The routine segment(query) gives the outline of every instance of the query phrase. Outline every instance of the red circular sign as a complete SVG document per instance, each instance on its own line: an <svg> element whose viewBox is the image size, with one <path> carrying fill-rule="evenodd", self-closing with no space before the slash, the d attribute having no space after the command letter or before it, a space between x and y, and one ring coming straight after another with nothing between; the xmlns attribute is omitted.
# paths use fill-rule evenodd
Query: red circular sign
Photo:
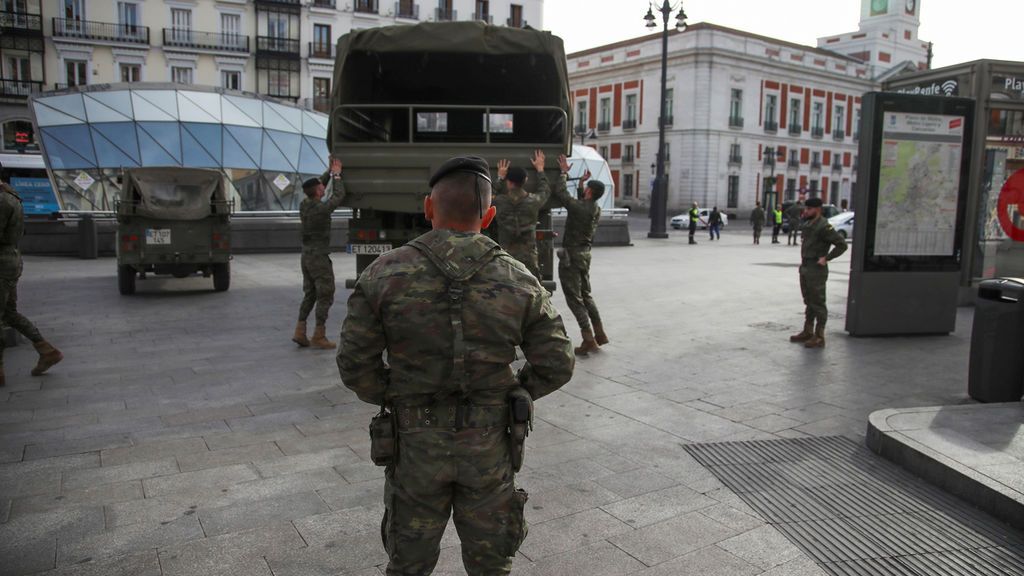
<svg viewBox="0 0 1024 576"><path fill-rule="evenodd" d="M1010 212L1011 208L1018 214L1024 214L1024 168L1015 172L1004 184L1000 192L998 203L998 218L1003 231L1015 241L1024 242L1024 229L1018 225L1019 218L1011 219Z"/></svg>

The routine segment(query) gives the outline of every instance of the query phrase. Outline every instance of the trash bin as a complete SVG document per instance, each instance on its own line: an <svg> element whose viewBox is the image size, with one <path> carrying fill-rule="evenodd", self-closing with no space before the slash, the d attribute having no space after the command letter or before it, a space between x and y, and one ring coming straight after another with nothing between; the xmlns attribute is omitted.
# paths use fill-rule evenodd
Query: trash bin
<svg viewBox="0 0 1024 576"><path fill-rule="evenodd" d="M80 253L80 258L85 259L96 259L98 256L98 235L96 222L92 214L82 214L78 224Z"/></svg>
<svg viewBox="0 0 1024 576"><path fill-rule="evenodd" d="M968 392L970 397L981 402L1005 402L1020 401L1024 390L1024 290L1024 278L997 278L982 281L979 286L973 323L968 380Z"/></svg>

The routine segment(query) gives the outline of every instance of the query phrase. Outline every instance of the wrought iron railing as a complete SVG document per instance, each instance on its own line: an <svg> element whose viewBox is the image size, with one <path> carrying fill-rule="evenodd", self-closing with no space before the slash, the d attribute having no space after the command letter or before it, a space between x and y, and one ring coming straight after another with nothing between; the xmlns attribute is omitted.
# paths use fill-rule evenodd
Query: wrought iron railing
<svg viewBox="0 0 1024 576"><path fill-rule="evenodd" d="M7 33L42 33L42 17L38 14L28 14L21 12L0 11L0 29Z"/></svg>
<svg viewBox="0 0 1024 576"><path fill-rule="evenodd" d="M457 21L457 11L453 9L443 8L439 7L435 9L435 21Z"/></svg>
<svg viewBox="0 0 1024 576"><path fill-rule="evenodd" d="M739 116L731 115L729 118L729 128L742 128L744 125L744 119Z"/></svg>
<svg viewBox="0 0 1024 576"><path fill-rule="evenodd" d="M141 25L112 23L59 18L52 18L54 37L65 37L89 40L135 44L150 44L150 27Z"/></svg>
<svg viewBox="0 0 1024 576"><path fill-rule="evenodd" d="M0 97L11 98L26 98L30 95L39 92L43 91L43 81L24 80L4 78L0 78Z"/></svg>
<svg viewBox="0 0 1024 576"><path fill-rule="evenodd" d="M331 44L320 42L310 42L308 45L308 54L310 58L333 59L336 54L336 46Z"/></svg>
<svg viewBox="0 0 1024 576"><path fill-rule="evenodd" d="M764 124L764 129L766 133L777 133L778 129L778 123L775 121L766 121Z"/></svg>
<svg viewBox="0 0 1024 576"><path fill-rule="evenodd" d="M605 132L609 131L611 127L611 123L607 121L603 121L605 122L599 122L597 125L597 130L600 132Z"/></svg>
<svg viewBox="0 0 1024 576"><path fill-rule="evenodd" d="M397 18L414 19L419 19L419 5L413 2L404 2L400 1L395 3L395 14Z"/></svg>
<svg viewBox="0 0 1024 576"><path fill-rule="evenodd" d="M635 159L634 155L630 154L627 154L622 156L621 161L622 164L633 164Z"/></svg>
<svg viewBox="0 0 1024 576"><path fill-rule="evenodd" d="M315 7L324 8L328 8L332 9L336 8L336 0L311 0L310 6Z"/></svg>
<svg viewBox="0 0 1024 576"><path fill-rule="evenodd" d="M493 15L486 13L479 13L475 12L473 15L473 20L478 21L482 21L488 24L493 24Z"/></svg>
<svg viewBox="0 0 1024 576"><path fill-rule="evenodd" d="M810 164L810 168L813 170L820 170L822 166L822 164L820 160L812 160Z"/></svg>
<svg viewBox="0 0 1024 576"><path fill-rule="evenodd" d="M845 132L843 130L839 129L838 130L834 130L833 135L834 140L839 141L840 141L844 140L845 136Z"/></svg>
<svg viewBox="0 0 1024 576"><path fill-rule="evenodd" d="M623 121L622 128L625 130L631 130L636 129L637 125L636 119L628 119Z"/></svg>
<svg viewBox="0 0 1024 576"><path fill-rule="evenodd" d="M791 135L797 136L801 134L802 128L800 124L793 123L788 126L788 133Z"/></svg>
<svg viewBox="0 0 1024 576"><path fill-rule="evenodd" d="M812 127L810 131L813 138L819 139L823 137L824 129L820 126Z"/></svg>
<svg viewBox="0 0 1024 576"><path fill-rule="evenodd" d="M836 160L832 163L831 167L833 171L841 171L843 167L841 159L840 160Z"/></svg>
<svg viewBox="0 0 1024 576"><path fill-rule="evenodd" d="M733 165L742 165L742 155L735 154L731 154L728 159L728 164Z"/></svg>
<svg viewBox="0 0 1024 576"><path fill-rule="evenodd" d="M232 34L205 32L179 28L163 28L163 45L168 46L245 53L249 53L249 37L241 34Z"/></svg>
<svg viewBox="0 0 1024 576"><path fill-rule="evenodd" d="M268 52L289 54L298 56L300 52L300 43L298 39L267 36L257 36L257 51L262 52Z"/></svg>
<svg viewBox="0 0 1024 576"><path fill-rule="evenodd" d="M667 126L672 126L674 122L674 117L671 115L669 115L664 118L664 125Z"/></svg>
<svg viewBox="0 0 1024 576"><path fill-rule="evenodd" d="M378 0L353 0L353 11L356 13L375 14L379 14Z"/></svg>

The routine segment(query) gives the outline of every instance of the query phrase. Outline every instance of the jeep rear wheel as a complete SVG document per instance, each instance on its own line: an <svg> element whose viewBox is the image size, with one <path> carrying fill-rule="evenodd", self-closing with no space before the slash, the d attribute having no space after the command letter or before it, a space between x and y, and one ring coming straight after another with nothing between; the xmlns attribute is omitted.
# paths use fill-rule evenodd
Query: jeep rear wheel
<svg viewBox="0 0 1024 576"><path fill-rule="evenodd" d="M136 281L136 271L130 266L118 266L118 277L119 291L121 295L131 295L135 293Z"/></svg>
<svg viewBox="0 0 1024 576"><path fill-rule="evenodd" d="M212 267L214 286L215 291L221 292L229 290L230 285L230 263L224 263L222 264L213 264Z"/></svg>

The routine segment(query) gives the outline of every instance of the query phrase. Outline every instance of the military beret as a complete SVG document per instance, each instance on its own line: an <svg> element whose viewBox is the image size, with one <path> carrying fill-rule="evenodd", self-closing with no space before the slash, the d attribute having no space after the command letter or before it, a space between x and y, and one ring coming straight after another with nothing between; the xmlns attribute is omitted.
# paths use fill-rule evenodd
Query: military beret
<svg viewBox="0 0 1024 576"><path fill-rule="evenodd" d="M520 186L525 182L527 176L526 172L523 168L517 167L511 167L508 171L506 178L509 182L511 182Z"/></svg>
<svg viewBox="0 0 1024 576"><path fill-rule="evenodd" d="M451 158L439 167L431 177L429 181L429 186L433 187L439 181L446 176L458 172L464 172L474 174L484 179L488 182L491 183L490 171L488 163L483 158L472 156L466 156Z"/></svg>
<svg viewBox="0 0 1024 576"><path fill-rule="evenodd" d="M315 178L310 178L304 181L302 185L303 190L308 190L316 186L321 183L319 178L313 177Z"/></svg>
<svg viewBox="0 0 1024 576"><path fill-rule="evenodd" d="M805 203L805 207L810 208L819 208L823 206L823 202L822 202L821 198L814 197L809 199Z"/></svg>
<svg viewBox="0 0 1024 576"><path fill-rule="evenodd" d="M605 190L605 186L603 182L594 180L588 181L587 187L597 193L603 193Z"/></svg>

